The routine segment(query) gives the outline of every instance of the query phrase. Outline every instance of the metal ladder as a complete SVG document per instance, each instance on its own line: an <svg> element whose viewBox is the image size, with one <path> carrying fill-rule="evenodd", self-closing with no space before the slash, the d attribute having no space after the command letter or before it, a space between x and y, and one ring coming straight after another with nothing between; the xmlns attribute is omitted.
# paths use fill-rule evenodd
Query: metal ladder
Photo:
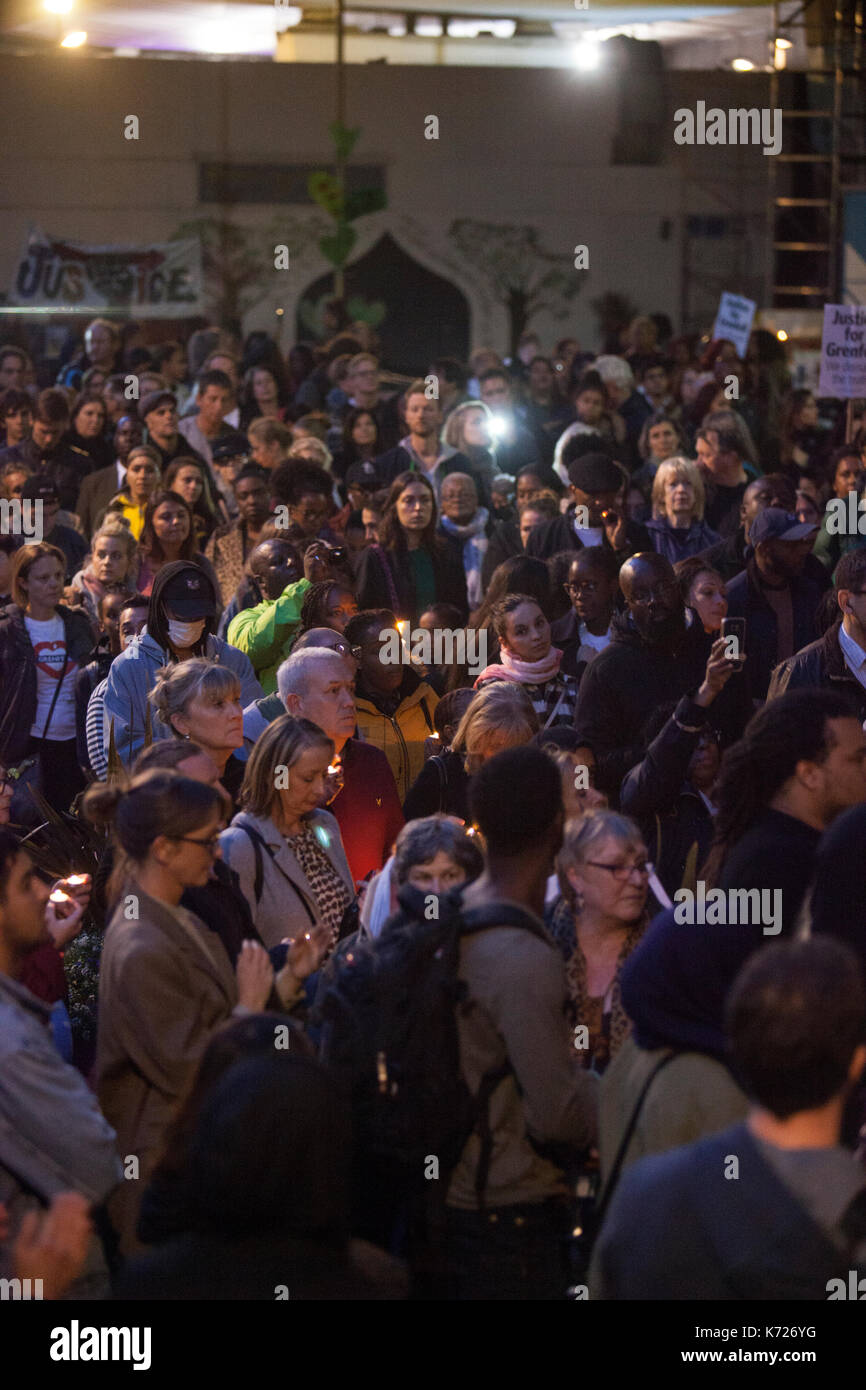
<svg viewBox="0 0 866 1390"><path fill-rule="evenodd" d="M768 158L768 202L769 225L765 304L780 308L820 308L824 302L837 302L841 292L841 250L843 199L845 188L866 183L866 70L864 66L864 0L834 0L831 24L828 3L806 0L783 20L778 1L774 6L774 39L805 32L808 51L819 59L805 70L780 69L775 66L775 41L770 42L774 58L770 86L770 108L782 110L782 151Z"/></svg>

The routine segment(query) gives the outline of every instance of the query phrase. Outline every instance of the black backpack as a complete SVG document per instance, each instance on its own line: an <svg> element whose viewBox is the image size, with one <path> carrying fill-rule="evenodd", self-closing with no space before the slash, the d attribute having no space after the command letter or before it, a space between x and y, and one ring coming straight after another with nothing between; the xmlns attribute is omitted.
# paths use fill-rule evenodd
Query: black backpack
<svg viewBox="0 0 866 1390"><path fill-rule="evenodd" d="M509 903L462 911L458 893L437 898L438 918L428 920L423 909L431 900L415 889L403 888L398 895L402 910L389 920L378 939L348 940L323 973L315 1008L323 1061L342 1078L351 1102L355 1147L354 1165L356 1229L384 1240L384 1225L362 1219L373 1209L388 1222L415 1199L435 1196L443 1203L449 1179L472 1132L481 1134L482 1152L475 1182L479 1205L483 1205L492 1146L487 1114L489 1100L498 1083L512 1070L509 1063L487 1075L473 1098L461 1075L457 1012L466 987L458 978L460 936L496 926L518 927L549 940L535 916ZM437 1159L436 1181L431 1181L427 1162Z"/></svg>

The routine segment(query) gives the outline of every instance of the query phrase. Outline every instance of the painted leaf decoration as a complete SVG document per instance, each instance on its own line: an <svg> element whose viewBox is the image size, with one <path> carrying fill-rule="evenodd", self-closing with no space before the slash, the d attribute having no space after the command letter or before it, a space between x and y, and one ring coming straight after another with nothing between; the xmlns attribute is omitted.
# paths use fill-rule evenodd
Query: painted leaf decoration
<svg viewBox="0 0 866 1390"><path fill-rule="evenodd" d="M319 241L319 248L324 256L335 266L340 266L344 263L356 241L358 235L351 227L344 225L339 227L335 235L323 237Z"/></svg>
<svg viewBox="0 0 866 1390"><path fill-rule="evenodd" d="M317 171L309 176L307 187L311 199L320 206L334 218L339 218L343 205L343 196L340 186L335 177L326 171Z"/></svg>
<svg viewBox="0 0 866 1390"><path fill-rule="evenodd" d="M346 158L350 155L358 140L361 132L361 127L350 128L338 122L332 122L328 128L335 147L336 152L339 157Z"/></svg>
<svg viewBox="0 0 866 1390"><path fill-rule="evenodd" d="M386 197L384 189L378 188L370 188L357 191L348 195L345 206L345 217L347 221L352 221L361 216L382 210L386 205Z"/></svg>

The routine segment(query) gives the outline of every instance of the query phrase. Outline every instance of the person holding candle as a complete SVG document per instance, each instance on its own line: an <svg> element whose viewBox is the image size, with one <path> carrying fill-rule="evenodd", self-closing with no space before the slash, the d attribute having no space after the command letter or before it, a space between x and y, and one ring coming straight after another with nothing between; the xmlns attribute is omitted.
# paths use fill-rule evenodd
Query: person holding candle
<svg viewBox="0 0 866 1390"><path fill-rule="evenodd" d="M321 808L335 743L313 722L285 715L272 722L258 740L249 759L240 795L241 811L219 838L223 858L237 873L259 935L267 947L277 945L284 937L326 930L330 950L339 940L346 911L355 900L354 884L335 817Z"/></svg>
<svg viewBox="0 0 866 1390"><path fill-rule="evenodd" d="M200 1058L215 1031L232 1017L265 1009L275 985L285 1008L301 993L300 981L291 970L275 973L266 951L256 941L245 941L234 970L221 940L180 903L186 887L205 884L210 875L225 814L223 791L169 771L152 771L133 778L127 785L95 785L85 794L85 814L95 825L112 826L116 857L107 895L115 907L106 931L100 971L97 1055L97 1089L103 1112L117 1131L119 1152L137 1156L140 1180L122 1183L109 1209L126 1255L136 1248L135 1231L140 1197L172 1120L192 1084Z"/></svg>

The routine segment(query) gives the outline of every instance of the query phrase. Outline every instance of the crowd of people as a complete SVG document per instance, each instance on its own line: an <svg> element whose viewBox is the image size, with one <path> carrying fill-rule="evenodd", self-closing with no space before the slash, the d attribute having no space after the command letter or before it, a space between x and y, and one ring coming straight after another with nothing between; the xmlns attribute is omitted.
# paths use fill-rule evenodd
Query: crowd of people
<svg viewBox="0 0 866 1390"><path fill-rule="evenodd" d="M866 493L866 428L849 408L793 387L783 344L757 329L743 361L731 342L675 336L665 315L635 318L595 355L567 337L548 352L527 332L512 359L481 346L466 363L438 357L414 380L383 369L377 336L332 302L329 339L283 351L269 335L202 327L182 343L97 318L58 363L24 339L0 351L0 1273L43 1280L47 1297L143 1299L819 1299L866 1258L866 732L866 541L833 508Z"/></svg>

